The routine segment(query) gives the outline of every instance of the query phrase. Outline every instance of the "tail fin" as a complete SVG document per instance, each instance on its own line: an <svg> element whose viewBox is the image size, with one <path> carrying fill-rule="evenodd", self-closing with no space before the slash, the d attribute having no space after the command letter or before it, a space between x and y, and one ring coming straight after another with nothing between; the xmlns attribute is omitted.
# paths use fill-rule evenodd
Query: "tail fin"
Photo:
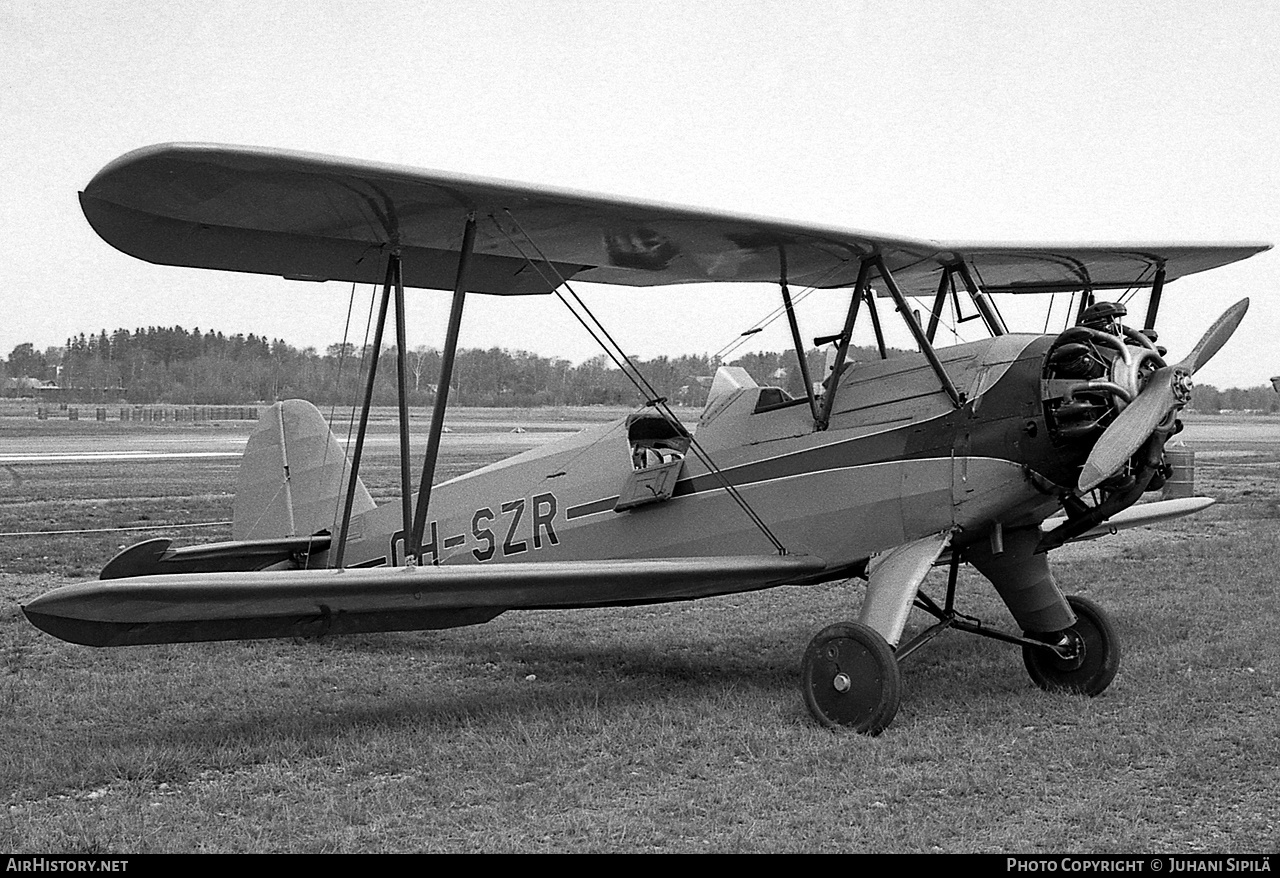
<svg viewBox="0 0 1280 878"><path fill-rule="evenodd" d="M333 532L345 501L349 472L347 457L317 408L305 400L285 400L267 408L249 439L241 462L233 506L232 540L250 540L309 535L325 529ZM372 510L376 506L362 482L357 478L352 515Z"/></svg>

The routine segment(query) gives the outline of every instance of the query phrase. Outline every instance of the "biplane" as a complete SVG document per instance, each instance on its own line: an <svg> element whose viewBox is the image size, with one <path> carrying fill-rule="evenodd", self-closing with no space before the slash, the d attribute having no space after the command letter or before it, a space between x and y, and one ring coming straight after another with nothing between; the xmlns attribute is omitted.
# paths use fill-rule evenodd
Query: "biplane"
<svg viewBox="0 0 1280 878"><path fill-rule="evenodd" d="M152 539L111 558L98 581L57 588L23 607L33 624L72 643L103 646L436 629L482 623L510 610L635 605L861 577L868 583L856 613L819 631L803 653L803 698L818 723L876 735L890 724L900 704L900 662L945 629L971 632L1019 646L1033 683L1047 689L1099 695L1116 675L1121 650L1114 626L1095 601L1063 594L1050 570L1048 554L1068 541L1195 511L1213 501L1203 498L1135 503L1170 477L1164 447L1190 397L1192 375L1225 344L1245 314L1248 299L1229 307L1181 361L1167 361L1154 327L1166 283L1265 251L1269 244L947 244L284 151L174 143L129 152L102 169L79 196L83 212L100 237L123 252L153 263L382 286L373 349L379 351L392 309L399 357L399 502L378 506L359 477L377 364L370 363L355 443L344 449L312 404L292 399L268 408L247 443L240 469L230 541L182 548ZM434 476L465 301L473 295L559 295L637 386L642 403L634 413L436 485ZM644 288L715 282L777 285L803 377L804 395L760 384L740 367L720 367L696 423L683 423L615 344L573 288L581 282ZM438 389L422 467L409 458L404 304L406 287L452 292ZM818 340L832 350L826 375L810 375L792 293L797 286L848 298L842 324ZM998 306L1001 294L1071 294L1073 325L1045 335L1010 332ZM1005 631L956 610L957 570L966 562L992 583L1020 630ZM963 310L985 330L980 341L936 345L939 320ZM881 322L891 308L905 324L916 350L888 357ZM857 363L848 354L859 319L874 328L881 356ZM1128 326L1124 304L1104 298L1141 293L1148 301L1142 327ZM921 586L933 566L949 569L945 597L935 600ZM902 643L913 607L932 616L929 626Z"/></svg>

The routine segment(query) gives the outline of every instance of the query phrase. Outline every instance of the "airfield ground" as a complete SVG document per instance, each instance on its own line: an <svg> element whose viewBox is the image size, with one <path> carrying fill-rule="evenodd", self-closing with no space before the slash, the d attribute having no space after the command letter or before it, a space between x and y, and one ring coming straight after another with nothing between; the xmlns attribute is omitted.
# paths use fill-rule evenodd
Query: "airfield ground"
<svg viewBox="0 0 1280 878"><path fill-rule="evenodd" d="M1198 516L1065 548L1054 557L1064 590L1089 595L1113 612L1125 652L1116 683L1097 700L1044 694L1031 684L1016 648L949 633L905 661L903 706L889 731L877 739L830 733L809 720L798 690L800 655L816 630L857 612L859 582L790 588L683 604L591 611L509 613L481 627L306 642L275 641L95 650L55 641L25 623L19 602L96 571L122 544L161 534L185 543L227 538L226 527L165 531L110 531L227 520L237 461L250 421L147 424L36 418L6 409L0 418L0 576L0 850L37 852L338 851L794 851L1275 852L1280 846L1280 469L1280 418L1191 416L1182 439L1197 452L1197 487L1221 502ZM465 410L450 418L441 464L446 477L616 414L600 410ZM377 423L367 476L375 497L389 498L396 482L394 434L386 420ZM206 457L30 462L14 455L106 452L207 452ZM1008 617L983 580L962 575L963 610L1004 624Z"/></svg>

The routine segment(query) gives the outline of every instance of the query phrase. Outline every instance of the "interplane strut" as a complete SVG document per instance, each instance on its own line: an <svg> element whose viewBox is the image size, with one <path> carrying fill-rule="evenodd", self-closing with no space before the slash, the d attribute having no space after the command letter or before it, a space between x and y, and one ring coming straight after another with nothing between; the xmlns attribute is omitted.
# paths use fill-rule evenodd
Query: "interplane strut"
<svg viewBox="0 0 1280 878"><path fill-rule="evenodd" d="M458 264L450 315L430 428L427 450L425 455L416 509L413 518L411 539L406 546L406 554L420 558L432 485L436 466L456 351L465 296L468 273L475 242L476 222L474 214L469 214L466 221Z"/></svg>

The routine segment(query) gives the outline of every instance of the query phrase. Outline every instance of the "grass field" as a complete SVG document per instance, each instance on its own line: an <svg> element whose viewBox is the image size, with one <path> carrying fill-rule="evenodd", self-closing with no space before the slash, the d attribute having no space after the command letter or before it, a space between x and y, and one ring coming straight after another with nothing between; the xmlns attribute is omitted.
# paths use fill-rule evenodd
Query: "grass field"
<svg viewBox="0 0 1280 878"><path fill-rule="evenodd" d="M1198 487L1221 502L1197 517L1064 548L1054 558L1063 589L1091 596L1112 611L1123 641L1121 672L1108 692L1093 700L1045 694L1030 684L1018 650L989 640L948 633L904 662L904 704L890 729L876 739L823 731L807 715L798 690L800 657L811 635L832 621L854 617L862 593L858 582L784 589L684 604L591 611L510 613L477 628L296 643L285 641L93 650L50 639L27 624L18 604L74 577L92 576L117 547L155 533L0 537L0 849L15 851L422 851L1273 852L1280 848L1280 649L1275 632L1280 616L1280 421L1194 419L1183 438L1198 451ZM0 464L0 532L132 527L229 518L234 459L140 463ZM235 448L249 423L178 427L58 422L0 418L0 453L80 447ZM464 470L607 414L579 411L464 415L445 443L444 475ZM962 575L963 610L990 620L1008 619L990 587L969 572ZM389 497L395 483L393 443L374 443L368 476L374 496ZM226 537L213 529L175 534L182 543Z"/></svg>

